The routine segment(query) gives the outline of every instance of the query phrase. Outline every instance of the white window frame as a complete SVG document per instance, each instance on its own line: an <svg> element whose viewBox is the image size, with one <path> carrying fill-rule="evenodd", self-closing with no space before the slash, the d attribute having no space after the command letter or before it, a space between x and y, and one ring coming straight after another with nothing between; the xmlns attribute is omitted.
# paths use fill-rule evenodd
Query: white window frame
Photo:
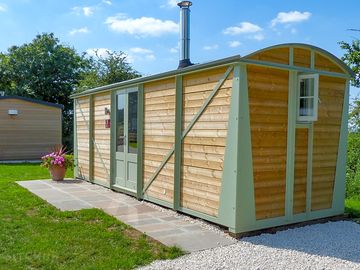
<svg viewBox="0 0 360 270"><path fill-rule="evenodd" d="M297 121L300 122L310 122L317 121L318 119L318 113L319 93L319 74L308 74L304 75L299 75L298 77L297 90ZM300 83L302 79L314 79L314 93L313 100L314 98L313 107L313 115L311 116L301 116L300 113Z"/></svg>

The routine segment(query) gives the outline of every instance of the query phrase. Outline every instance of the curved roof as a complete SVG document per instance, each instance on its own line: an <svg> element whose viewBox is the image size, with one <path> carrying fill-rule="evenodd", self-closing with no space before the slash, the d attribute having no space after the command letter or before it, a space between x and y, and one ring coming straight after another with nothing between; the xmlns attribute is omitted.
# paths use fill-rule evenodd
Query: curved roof
<svg viewBox="0 0 360 270"><path fill-rule="evenodd" d="M327 51L315 46L307 44L299 43L285 43L268 47L254 52L243 57L239 55L237 55L209 62L200 64L196 64L180 69L172 70L157 74L146 76L124 81L89 89L79 93L74 93L70 98L75 98L109 90L130 86L146 82L158 80L184 74L195 71L199 70L203 70L233 63L239 63L242 59L246 60L246 59L262 52L268 51L274 49L290 47L301 48L312 50L318 53L327 58L343 71L351 77L355 76L354 72L341 60L334 55Z"/></svg>
<svg viewBox="0 0 360 270"><path fill-rule="evenodd" d="M245 56L242 58L248 58L265 51L281 48L287 47L291 47L302 48L312 50L319 53L328 58L338 65L344 72L349 74L350 76L354 76L355 74L354 73L349 66L348 66L340 59L331 53L325 50L315 46L303 43L283 43L285 44L280 44L272 46L267 47L256 51Z"/></svg>
<svg viewBox="0 0 360 270"><path fill-rule="evenodd" d="M57 104L40 100L30 98L26 97L16 96L11 95L7 96L0 96L0 100L11 99L16 99L25 101L29 102L43 105L47 106L52 107L63 109L65 107L61 104Z"/></svg>

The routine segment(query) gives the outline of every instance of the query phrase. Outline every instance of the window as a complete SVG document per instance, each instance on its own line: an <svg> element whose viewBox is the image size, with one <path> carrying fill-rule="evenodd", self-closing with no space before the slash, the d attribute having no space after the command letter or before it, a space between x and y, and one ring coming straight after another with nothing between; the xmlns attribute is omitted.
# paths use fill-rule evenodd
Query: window
<svg viewBox="0 0 360 270"><path fill-rule="evenodd" d="M318 105L318 96L319 74L312 74L310 75L300 75L298 82L298 93L297 120L301 122L317 121Z"/></svg>

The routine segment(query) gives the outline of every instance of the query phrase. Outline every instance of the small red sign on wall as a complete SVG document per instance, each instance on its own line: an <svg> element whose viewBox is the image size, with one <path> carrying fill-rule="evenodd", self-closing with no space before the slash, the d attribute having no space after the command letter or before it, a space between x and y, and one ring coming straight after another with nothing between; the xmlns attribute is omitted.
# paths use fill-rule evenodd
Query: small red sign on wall
<svg viewBox="0 0 360 270"><path fill-rule="evenodd" d="M111 124L110 119L106 119L105 122L105 128L110 128L111 126Z"/></svg>

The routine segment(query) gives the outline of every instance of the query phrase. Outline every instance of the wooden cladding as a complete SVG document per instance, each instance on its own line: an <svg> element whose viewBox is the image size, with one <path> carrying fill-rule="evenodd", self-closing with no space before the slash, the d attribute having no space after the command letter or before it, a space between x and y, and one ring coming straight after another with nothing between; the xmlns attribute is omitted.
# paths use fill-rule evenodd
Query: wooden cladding
<svg viewBox="0 0 360 270"><path fill-rule="evenodd" d="M60 108L53 107L42 105L37 103L15 98L8 98L6 99L0 99L0 160L4 161L11 160L40 160L42 156L50 152L55 145L61 144L61 140L62 112ZM17 116L10 116L7 110L17 110Z"/></svg>
<svg viewBox="0 0 360 270"><path fill-rule="evenodd" d="M307 68L311 68L311 51L308 49L298 48L294 48L294 54L293 63L295 66Z"/></svg>
<svg viewBox="0 0 360 270"><path fill-rule="evenodd" d="M89 97L84 97L75 100L76 116L76 120L77 154L78 177L89 180L89 165L90 167L89 160L89 151L90 129L90 101Z"/></svg>
<svg viewBox="0 0 360 270"><path fill-rule="evenodd" d="M335 177L339 143L343 104L344 92L346 81L342 79L323 76L320 76L319 85L319 102L318 121L314 122L313 149L313 162L311 208L313 210L327 209L332 207L333 192Z"/></svg>
<svg viewBox="0 0 360 270"><path fill-rule="evenodd" d="M201 115L194 124L189 132L182 140L180 206L185 209L189 209L213 216L218 216L222 173L226 140L232 81L232 74L230 74ZM175 83L174 78L144 85L144 152L143 171L144 177L143 184L146 186L164 161L166 156L173 151L175 140ZM183 77L182 130L184 131L194 118L219 81L224 75L226 67L213 70L192 74ZM156 176L146 192L147 196L173 204L174 196L174 152L169 159L164 165Z"/></svg>
<svg viewBox="0 0 360 270"><path fill-rule="evenodd" d="M281 48L275 48L262 51L252 55L250 55L249 59L262 61L275 63L288 65L289 63L289 49L288 47L285 47Z"/></svg>
<svg viewBox="0 0 360 270"><path fill-rule="evenodd" d="M173 148L175 141L175 79L170 79L144 85L144 131L143 154L144 158L143 163L143 182L144 186L148 183L153 175L161 164L168 152ZM172 155L148 189L145 195L167 202L172 203L174 190L174 155Z"/></svg>
<svg viewBox="0 0 360 270"><path fill-rule="evenodd" d="M232 75L231 73L217 92L200 117L183 140L181 178L181 206L185 208L201 212L213 216L218 216L220 193L227 133L230 102L232 87ZM183 131L187 127L211 93L218 82L224 75L226 68L221 68L209 71L188 75L183 78Z"/></svg>
<svg viewBox="0 0 360 270"><path fill-rule="evenodd" d="M107 93L95 95L93 98L93 149L93 178L98 182L100 182L106 185L110 185L110 128L105 127L105 121L110 116L105 114L105 109L111 110L111 96L109 91Z"/></svg>
<svg viewBox="0 0 360 270"><path fill-rule="evenodd" d="M286 161L287 145L288 103L288 81L289 75L288 71L274 69L249 65L247 70L248 74L248 83L250 114L252 152L253 154L253 167L256 215L256 219L263 219L284 216L285 212Z"/></svg>
<svg viewBox="0 0 360 270"><path fill-rule="evenodd" d="M297 214L306 212L306 197L308 173L307 171L308 157L308 140L309 128L297 128L295 136L295 155L294 178L294 183L293 206L293 213Z"/></svg>
<svg viewBox="0 0 360 270"><path fill-rule="evenodd" d="M111 97L110 92L94 95L92 99L92 104L90 104L90 97L85 97L79 98L75 100L76 115L77 149L77 155L78 173L77 177L92 181L96 180L96 182L107 186L110 185L110 128L106 128L105 123L106 116L105 113L105 108L110 110L111 106ZM90 144L92 144L92 152L90 153ZM91 163L90 155L92 156L92 163ZM93 110L90 110L91 105ZM92 125L92 132L90 129ZM89 114L92 111L92 115ZM90 122L92 118L92 124Z"/></svg>

